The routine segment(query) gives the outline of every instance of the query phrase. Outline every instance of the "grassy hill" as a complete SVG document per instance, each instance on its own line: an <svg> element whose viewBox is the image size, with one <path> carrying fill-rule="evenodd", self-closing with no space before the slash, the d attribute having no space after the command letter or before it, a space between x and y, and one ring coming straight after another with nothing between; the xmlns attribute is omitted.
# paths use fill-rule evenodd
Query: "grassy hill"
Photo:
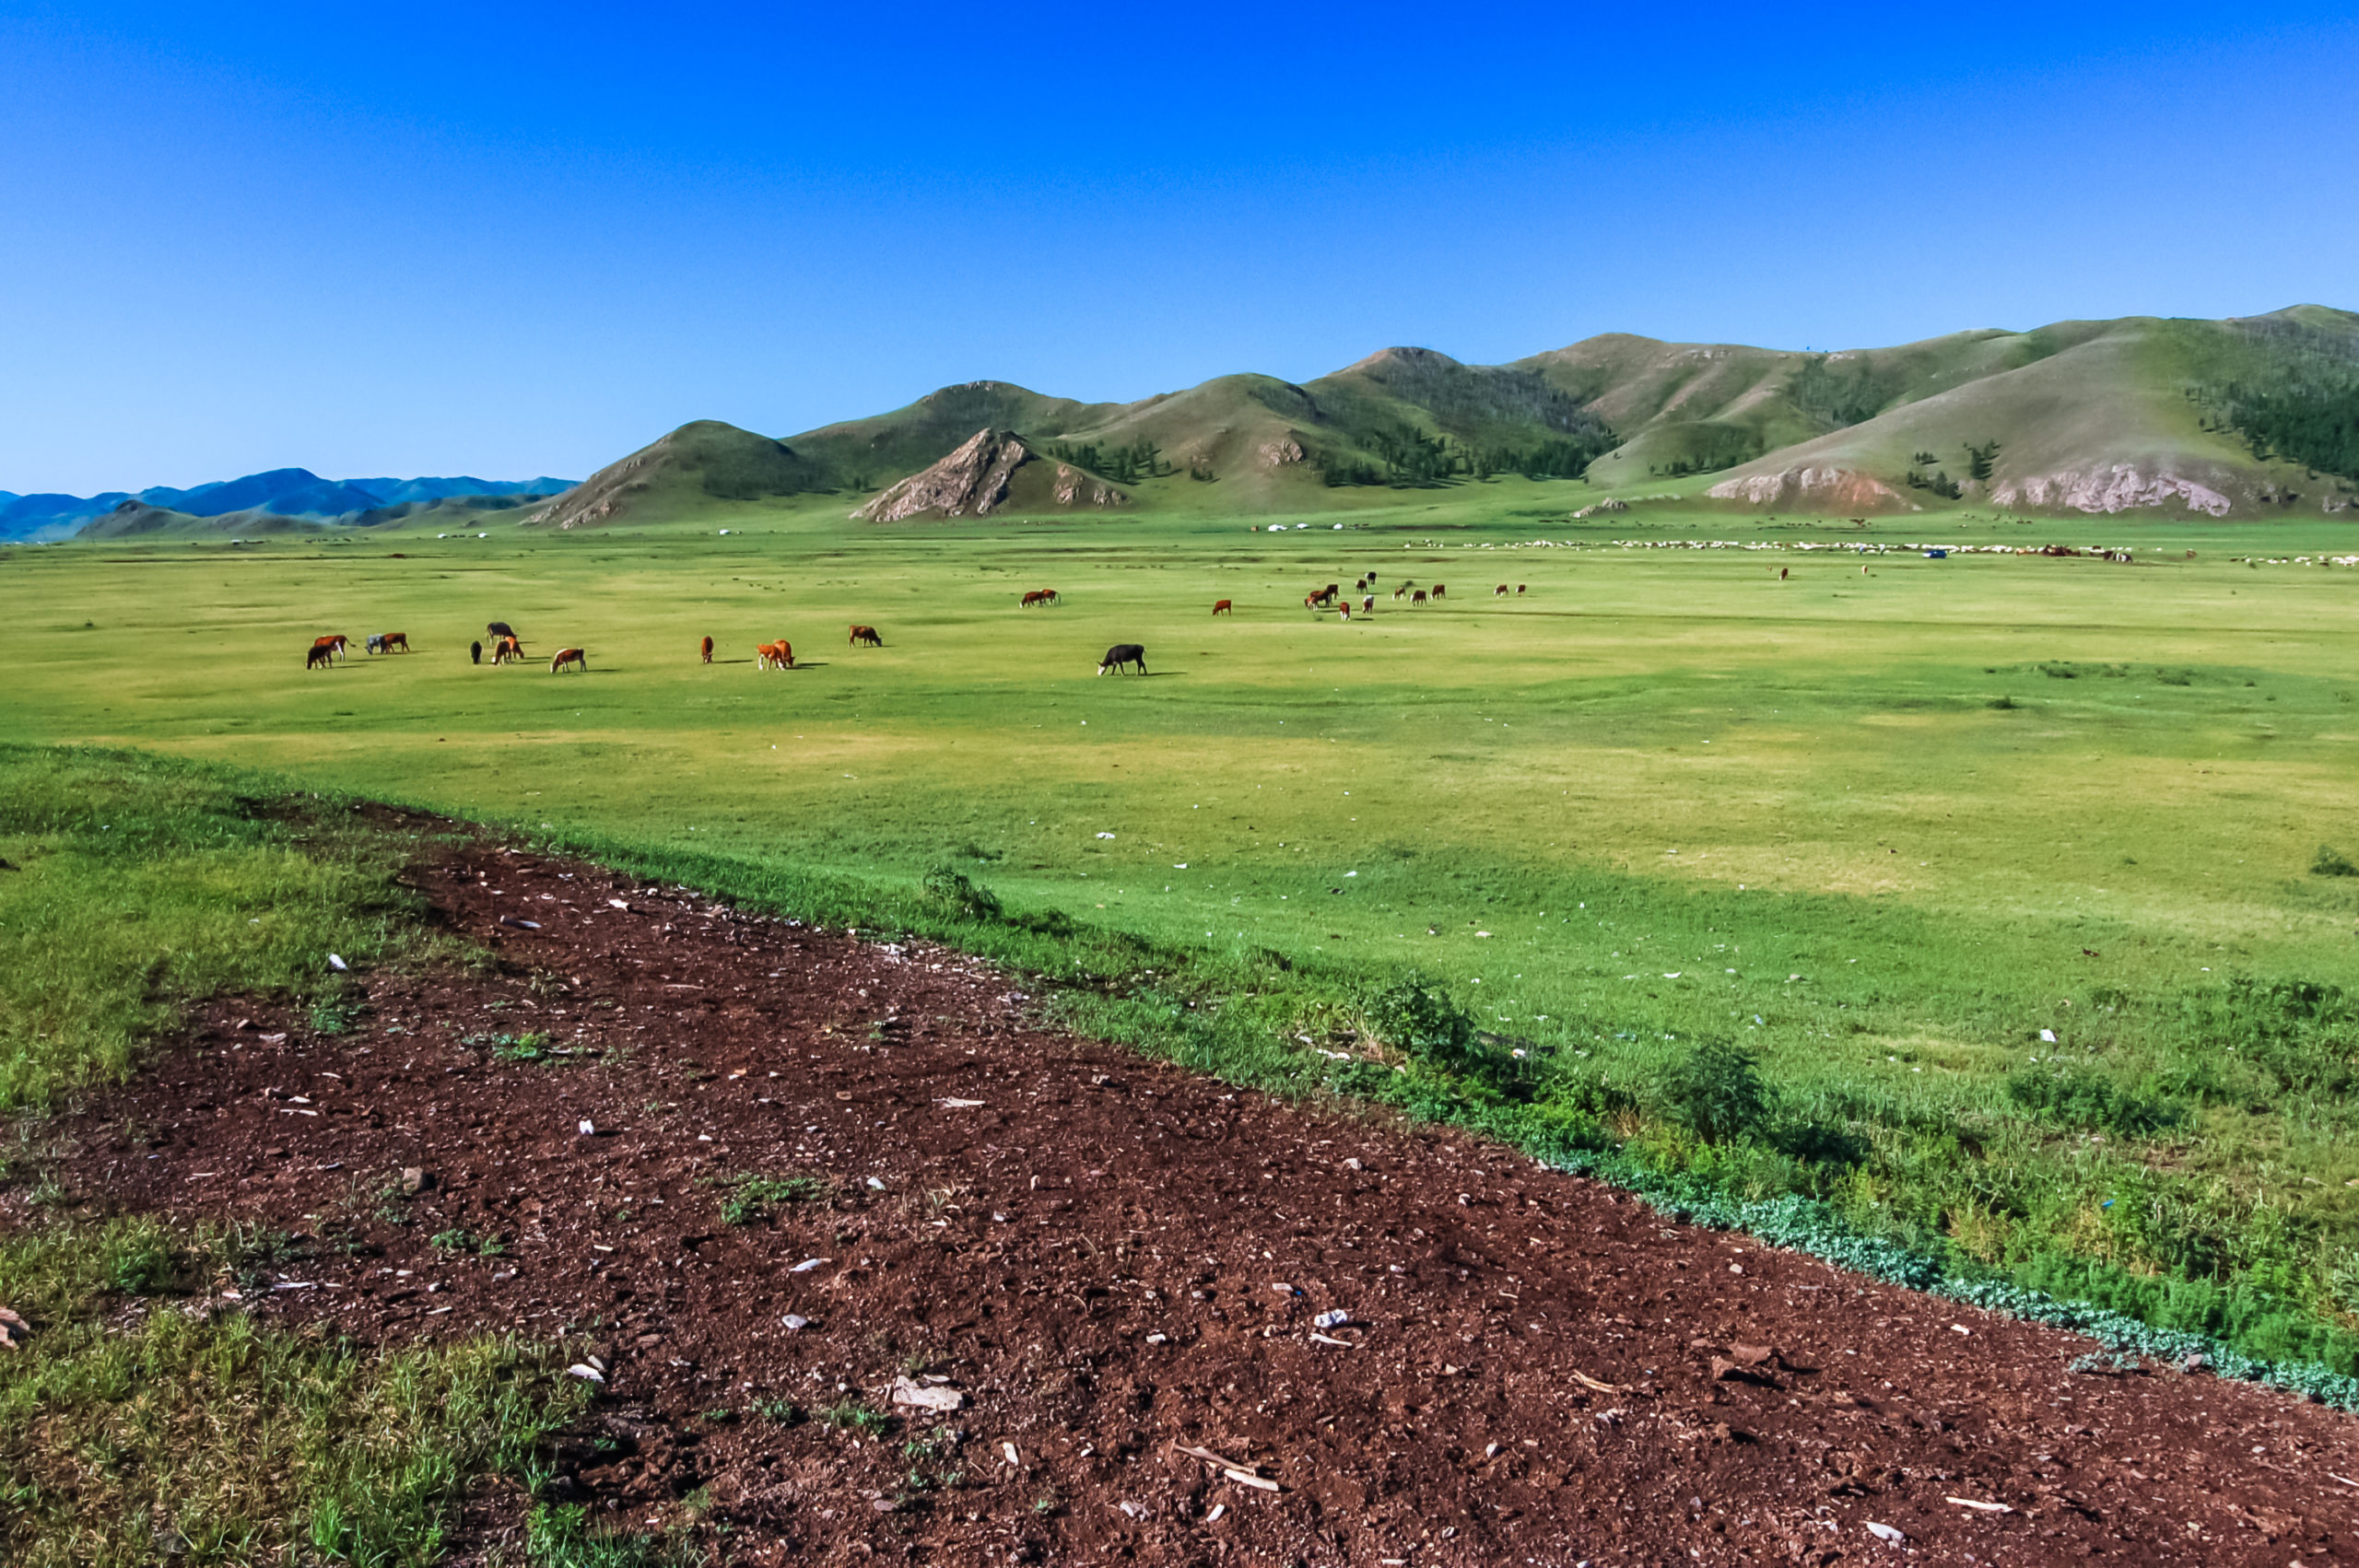
<svg viewBox="0 0 2359 1568"><path fill-rule="evenodd" d="M2248 320L2062 322L2027 332L1973 330L1895 346L1824 354L1608 334L1501 366L1467 365L1429 348L1391 347L1306 384L1240 373L1127 404L1083 403L992 380L945 387L896 411L775 439L709 421L685 426L531 515L565 529L624 519L693 517L736 503L824 492L856 503L921 473L988 431L1014 435L1030 450L1120 486L1137 508L1262 514L1384 505L1398 494L1505 475L1586 481L1563 497L1567 512L1614 491L1696 490L1737 509L1895 513L1970 505L2064 514L2164 508L2244 519L2281 516L2294 507L2339 514L2359 495L2359 316L2307 305Z"/></svg>

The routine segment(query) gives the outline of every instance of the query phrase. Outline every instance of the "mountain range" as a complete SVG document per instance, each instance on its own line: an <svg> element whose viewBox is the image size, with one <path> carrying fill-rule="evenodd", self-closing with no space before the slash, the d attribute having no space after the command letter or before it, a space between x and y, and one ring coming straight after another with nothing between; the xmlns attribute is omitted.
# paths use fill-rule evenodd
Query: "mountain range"
<svg viewBox="0 0 2359 1568"><path fill-rule="evenodd" d="M1476 484L1504 474L1587 482L1567 495L1567 509L1637 489L1743 510L1867 514L1978 506L2028 513L2185 512L2248 518L2348 510L2359 494L2359 314L2300 305L2261 316L2214 321L2142 317L1955 333L1895 347L1817 353L1609 334L1500 366L1468 365L1429 348L1392 347L1308 383L1240 373L1129 404L1083 403L992 380L945 387L897 411L775 439L710 420L682 426L526 515L527 523L567 529L686 515L769 498L827 493L866 501L854 515L879 523L980 515L1170 507L1245 514L1354 505L1391 489Z"/></svg>
<svg viewBox="0 0 2359 1568"><path fill-rule="evenodd" d="M1082 403L991 380L944 387L898 410L777 438L708 419L685 424L576 484L450 479L328 481L297 468L212 486L79 498L0 496L0 537L80 523L85 536L241 528L256 532L514 509L522 524L565 530L745 513L751 508L838 497L857 520L882 526L963 517L1179 509L1245 515L1382 504L1399 492L1484 484L1506 475L1561 482L1567 512L1661 496L1741 512L1862 515L1976 507L2025 513L2133 513L2251 519L2349 511L2359 497L2359 313L2306 304L2257 316L2213 320L2138 317L1962 332L1897 346L1822 353L1608 334L1501 365L1468 365L1430 348L1394 346L1303 384L1246 372L1130 403Z"/></svg>
<svg viewBox="0 0 2359 1568"><path fill-rule="evenodd" d="M284 531L290 524L347 525L379 521L452 503L500 499L506 506L562 493L574 482L547 477L520 482L486 481L470 476L327 480L303 468L284 468L182 489L165 486L80 497L58 494L18 495L0 490L0 540L61 536L78 532L94 537L190 528L189 520L205 520L205 531Z"/></svg>

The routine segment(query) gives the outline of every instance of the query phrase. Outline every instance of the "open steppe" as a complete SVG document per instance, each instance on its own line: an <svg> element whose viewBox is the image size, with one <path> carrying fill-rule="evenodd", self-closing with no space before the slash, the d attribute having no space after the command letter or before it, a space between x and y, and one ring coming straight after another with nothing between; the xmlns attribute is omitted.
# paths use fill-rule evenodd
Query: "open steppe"
<svg viewBox="0 0 2359 1568"><path fill-rule="evenodd" d="M186 1238L232 1223L309 1236L264 1329L406 1346L432 1310L384 1285L428 1223L356 1223L348 1257L318 1248L319 1215L402 1167L473 1173L408 1198L514 1261L450 1261L437 1339L465 1326L593 1344L616 1369L601 1410L693 1464L705 1530L743 1509L748 1539L851 1547L814 1521L897 1495L857 1423L822 1444L753 1411L891 1375L1030 1389L1014 1330L984 1348L933 1297L1068 1302L1075 1350L1091 1363L1071 1407L1001 1406L1073 1449L1072 1496L1042 1509L1040 1547L1188 1557L1217 1489L1168 1448L1265 1440L1281 1507L1319 1499L1317 1521L1230 1503L1249 1555L1490 1561L1882 1550L1870 1518L1985 1561L2034 1562L2078 1544L2165 1561L2181 1538L2212 1561L2333 1561L2350 1504L2304 1457L2299 1484L2190 1470L2180 1496L2220 1500L2145 1521L2036 1456L2095 1463L2072 1441L2158 1477L2141 1444L2186 1455L2233 1425L2347 1445L2347 1421L2166 1359L2066 1369L2090 1348L1793 1255L1660 1223L1607 1187L1531 1162L1668 1184L1700 1207L1799 1199L1828 1235L1937 1259L1941 1281L1982 1280L2344 1374L2359 1364L2359 1158L2349 1153L2359 877L2359 570L2332 522L1845 521L1645 510L1575 524L1579 487L1510 480L1307 528L1116 516L1086 522L847 523L838 505L781 503L740 513L730 531L616 529L597 535L207 542L17 551L0 567L1 741L170 753L279 781L238 786L275 801L287 782L489 824L516 845L617 866L616 897L662 884L679 930L557 951L437 860L419 891L447 945L429 953L359 895L303 884L317 923L268 927L273 963L229 974L236 930L274 897L182 906L110 875L119 773L15 752L12 813L0 821L6 1082L29 1110L8 1172L21 1258L47 1226L163 1217ZM864 936L916 934L1004 967L760 926L758 942L813 944L716 1013L654 995L642 942L754 942L753 928L701 914L715 897ZM667 1208L722 1200L709 1177L830 1183L826 1221L785 1199L756 1229L688 1225L594 1242L574 1214L632 1171ZM1006 1129L1072 1196L985 1263L1014 1178L952 1121L961 1072L1071 1103ZM782 1269L801 1244L948 1271L894 1285L890 1345L813 1311ZM1302 1316L1350 1298L1364 1264L1425 1327L1380 1349L1309 1346ZM1025 1550L993 1491L863 1530L950 1551ZM1397 1361L1422 1416L1301 1393L1315 1351ZM589 999L591 1063L509 1060L491 1020ZM1226 1335L1285 1356L1286 1424L1263 1431L1206 1352ZM301 1071L367 1086L348 1152L264 1095ZM745 1279L745 1302L703 1308L714 1343L659 1367L634 1316ZM896 1107L814 1144L763 1073L818 1072L793 1093ZM1167 1193L1117 1159L1238 1106ZM634 1507L668 1485L663 1465L627 1477L574 1454L564 1486ZM319 633L405 630L417 650L305 672ZM1714 1377L1738 1342L1773 1350L1777 1397ZM464 646L511 621L536 654L522 667L475 667ZM1373 615L1302 609L1307 590L1376 576ZM901 1489L953 1467L927 1433L896 1433ZM2061 542L2135 546L2130 562L1961 551ZM743 1368L698 1444L676 1436L708 1396L697 1378ZM455 1539L486 1550L518 1517L478 1499ZM1433 1242L1494 1202L1513 1267L1488 1242ZM1362 1488L1359 1524L1281 1456ZM1648 1435L1615 1457L1597 1378ZM124 1179L128 1136L192 1179ZM1170 1226L1154 1268L1091 1251ZM1148 677L1097 677L1111 643L1144 643ZM1451 1361L1445 1339L1513 1334L1503 1356ZM1673 1288L1743 1250L1746 1285ZM201 1080L210 1120L154 1133ZM561 1092L619 1132L579 1145ZM616 1246L581 1290L556 1291L583 1248ZM955 1264L921 1233L946 1220L975 1257ZM785 637L798 668L760 672L753 646ZM1733 1102L1696 1072L1750 1058ZM1986 1515L1942 1502L1934 1486L2017 1507ZM1625 1500L1671 1536L1616 1533ZM810 1340L775 1340L780 1314L827 1325ZM1421 610L1391 591L1411 579L1449 596ZM584 647L587 673L552 676L546 661ZM873 624L882 649L845 648L850 623Z"/></svg>

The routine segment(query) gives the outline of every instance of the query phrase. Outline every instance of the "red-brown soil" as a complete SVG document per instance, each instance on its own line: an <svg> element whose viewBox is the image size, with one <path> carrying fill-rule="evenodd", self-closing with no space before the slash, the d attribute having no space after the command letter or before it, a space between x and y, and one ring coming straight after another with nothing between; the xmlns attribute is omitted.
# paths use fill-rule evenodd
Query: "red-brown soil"
<svg viewBox="0 0 2359 1568"><path fill-rule="evenodd" d="M484 971L368 976L368 1009L349 1033L322 1036L288 1013L215 1006L135 1083L67 1123L60 1176L79 1196L115 1208L255 1222L315 1239L246 1300L251 1310L379 1343L493 1331L573 1339L608 1362L608 1381L558 1482L606 1517L641 1527L701 1514L738 1562L1549 1564L1603 1562L2359 1562L2358 1424L2278 1392L2162 1367L2098 1375L2066 1369L2088 1341L1866 1281L1745 1239L1669 1223L1625 1196L1461 1136L1242 1092L1043 1026L1009 980L950 952L873 943L743 914L594 868L475 844L413 870L440 920L501 960ZM881 1412L902 1375L960 1396L955 1413L902 1412L887 1436L764 1413L860 1401ZM824 1192L744 1224L722 1218L732 1176L816 1177ZM543 1063L504 1059L493 1039L534 1032L571 1054ZM501 1237L498 1257L438 1251L433 1236ZM479 1507L491 1537L513 1530L521 1498ZM1210 1451L1276 1484L1247 1486L1182 1446ZM393 1191L405 1166L427 1175L415 1197Z"/></svg>

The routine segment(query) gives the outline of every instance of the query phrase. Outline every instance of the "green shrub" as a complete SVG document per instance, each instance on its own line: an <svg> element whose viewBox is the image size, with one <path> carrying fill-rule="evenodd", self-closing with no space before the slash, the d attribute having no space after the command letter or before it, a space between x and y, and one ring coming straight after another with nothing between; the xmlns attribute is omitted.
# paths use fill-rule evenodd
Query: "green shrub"
<svg viewBox="0 0 2359 1568"><path fill-rule="evenodd" d="M1480 1032L1471 1015L1434 982L1412 969L1363 1000L1362 1012L1368 1028L1381 1042L1419 1062L1502 1093L1528 1095L1535 1077L1534 1065L1506 1040Z"/></svg>
<svg viewBox="0 0 2359 1568"><path fill-rule="evenodd" d="M2329 846L2320 845L2316 851L2309 868L2311 874L2329 877L2347 877L2359 876L2359 864L2355 864L2340 851Z"/></svg>
<svg viewBox="0 0 2359 1568"><path fill-rule="evenodd" d="M2125 1136L2147 1136L2185 1123L2189 1117L2186 1106L2160 1096L2140 1094L2120 1084L2114 1077L2092 1064L2043 1064L2018 1069L2006 1079L2007 1096L2014 1105L2044 1120L2065 1127Z"/></svg>
<svg viewBox="0 0 2359 1568"><path fill-rule="evenodd" d="M936 866L925 874L921 884L928 898L968 919L980 922L995 921L1003 918L1003 910L1000 899L987 888L978 883L948 862Z"/></svg>
<svg viewBox="0 0 2359 1568"><path fill-rule="evenodd" d="M1693 1046L1664 1071L1658 1089L1669 1117L1709 1144L1758 1135L1768 1126L1775 1110L1775 1094L1760 1075L1756 1056L1737 1044L1708 1039Z"/></svg>

